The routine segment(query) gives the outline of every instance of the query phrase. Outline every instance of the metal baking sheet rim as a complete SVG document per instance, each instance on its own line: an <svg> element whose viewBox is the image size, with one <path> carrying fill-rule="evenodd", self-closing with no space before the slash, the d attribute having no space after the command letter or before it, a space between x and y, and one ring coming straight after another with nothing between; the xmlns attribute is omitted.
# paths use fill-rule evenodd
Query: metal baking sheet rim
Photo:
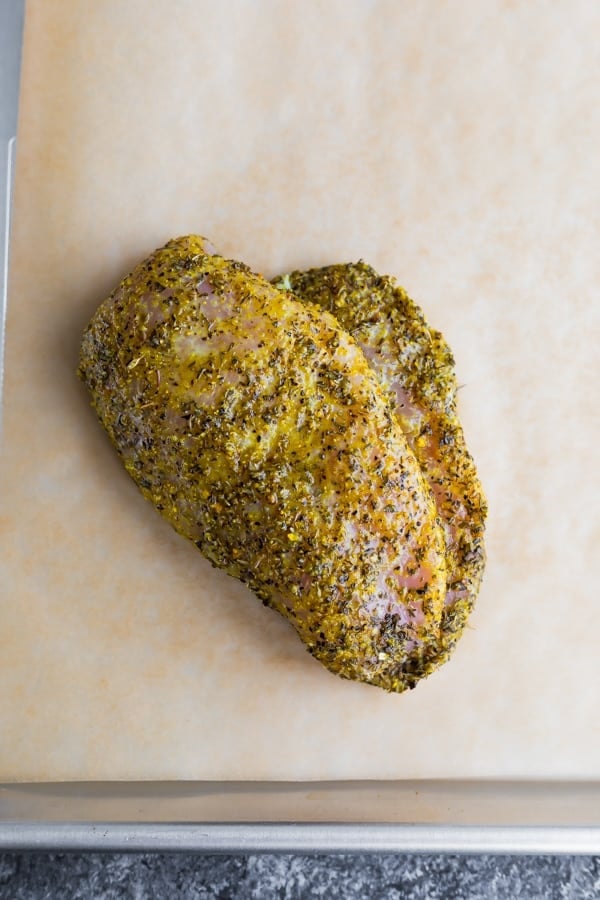
<svg viewBox="0 0 600 900"><path fill-rule="evenodd" d="M475 781L280 783L258 782L144 782L47 784L7 784L0 787L0 849L143 851L192 851L208 853L436 852L514 854L600 854L600 782L497 782Z"/></svg>
<svg viewBox="0 0 600 900"><path fill-rule="evenodd" d="M2 435L1 421L2 409L4 364L5 328L8 298L9 264L9 249L10 227L14 165L16 146L16 138L12 137L6 143L4 166L4 172L0 182L0 197L4 196L4 201L0 226L0 257L1 263L0 270L2 282L0 286L0 440Z"/></svg>

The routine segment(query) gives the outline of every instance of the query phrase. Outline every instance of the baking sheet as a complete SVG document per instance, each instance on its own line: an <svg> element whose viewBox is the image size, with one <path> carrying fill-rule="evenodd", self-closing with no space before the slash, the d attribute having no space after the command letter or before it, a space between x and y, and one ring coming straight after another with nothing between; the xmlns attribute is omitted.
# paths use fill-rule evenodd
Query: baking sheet
<svg viewBox="0 0 600 900"><path fill-rule="evenodd" d="M99 4L32 0L27 13L8 323L1 468L0 773L1 780L456 778L464 777L597 778L600 772L598 625L598 488L594 444L600 430L592 390L598 379L598 181L593 152L600 136L593 64L600 12L590 3L485 3L180 3L104 0ZM172 236L191 231L206 233L225 252L270 275L285 269L363 257L382 271L394 273L448 337L457 356L463 420L489 498L488 569L476 615L452 662L409 695L395 696L335 679L309 658L286 623L261 607L242 586L210 568L136 493L94 419L74 374L80 331L96 306L135 261Z"/></svg>
<svg viewBox="0 0 600 900"><path fill-rule="evenodd" d="M331 852L338 851L536 853L597 853L600 848L600 783L529 783L456 781L374 782L258 783L220 782L17 784L0 787L0 848L11 849L191 850L207 852Z"/></svg>

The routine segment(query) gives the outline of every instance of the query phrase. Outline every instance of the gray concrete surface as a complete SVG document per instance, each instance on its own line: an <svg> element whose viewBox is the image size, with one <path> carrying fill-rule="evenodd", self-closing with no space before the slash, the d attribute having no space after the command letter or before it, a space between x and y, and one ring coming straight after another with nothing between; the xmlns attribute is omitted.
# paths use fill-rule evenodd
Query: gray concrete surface
<svg viewBox="0 0 600 900"><path fill-rule="evenodd" d="M16 134L18 96L18 88L21 52L21 39L24 15L24 0L0 0L0 140L8 139Z"/></svg>
<svg viewBox="0 0 600 900"><path fill-rule="evenodd" d="M552 857L417 855L340 855L306 856L293 855L213 856L162 854L125 855L0 853L0 898L8 900L85 900L116 900L120 898L189 898L193 900L271 900L300 900L304 898L389 898L393 900L519 900L589 900L600 897L600 857Z"/></svg>

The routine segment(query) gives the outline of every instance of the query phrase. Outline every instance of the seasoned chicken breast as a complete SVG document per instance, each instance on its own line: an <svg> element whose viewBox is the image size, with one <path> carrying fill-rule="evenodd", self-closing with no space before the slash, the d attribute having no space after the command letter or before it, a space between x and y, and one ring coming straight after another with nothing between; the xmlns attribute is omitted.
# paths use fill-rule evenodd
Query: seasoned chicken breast
<svg viewBox="0 0 600 900"><path fill-rule="evenodd" d="M129 472L147 499L215 565L247 583L262 601L288 618L311 653L333 673L399 692L416 684L415 661L427 654L432 635L439 636L447 591L446 541L432 492L374 370L355 341L332 316L277 289L242 264L219 257L202 237L191 236L172 241L139 265L98 309L83 336L79 373L89 389L95 409Z"/></svg>
<svg viewBox="0 0 600 900"><path fill-rule="evenodd" d="M393 278L380 275L363 261L355 264L334 265L280 276L273 283L303 300L331 313L358 343L389 399L395 415L419 464L434 497L445 534L447 582L441 630L431 630L427 650L419 644L413 658L404 665L416 678L427 674L446 659L464 628L477 596L485 564L483 538L487 506L473 460L467 449L456 409L457 386L452 353L442 335L428 325L421 310Z"/></svg>

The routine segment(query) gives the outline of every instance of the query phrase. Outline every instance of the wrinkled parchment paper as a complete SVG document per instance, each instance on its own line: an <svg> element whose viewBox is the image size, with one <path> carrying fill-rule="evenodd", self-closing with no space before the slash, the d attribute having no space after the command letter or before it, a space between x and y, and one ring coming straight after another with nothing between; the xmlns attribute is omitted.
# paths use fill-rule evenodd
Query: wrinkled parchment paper
<svg viewBox="0 0 600 900"><path fill-rule="evenodd" d="M598 450L599 121L597 49L600 7L585 0L478 2L334 0L330 2L146 0L30 0L27 16L6 348L0 514L0 779L321 779L431 777L600 777ZM334 678L309 657L287 623L258 603L244 587L210 567L138 494L101 429L75 376L80 332L96 307L134 263L171 237L188 232L205 233L225 254L245 260L268 277L286 269L364 258L381 271L395 274L449 340L457 358L462 417L489 498L488 569L476 614L452 661L410 694L397 696Z"/></svg>

